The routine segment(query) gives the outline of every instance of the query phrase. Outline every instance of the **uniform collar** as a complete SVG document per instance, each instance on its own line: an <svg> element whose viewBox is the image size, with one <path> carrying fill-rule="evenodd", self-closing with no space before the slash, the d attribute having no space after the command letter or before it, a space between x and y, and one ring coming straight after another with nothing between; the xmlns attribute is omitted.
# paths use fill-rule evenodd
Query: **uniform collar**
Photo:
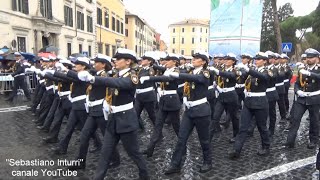
<svg viewBox="0 0 320 180"><path fill-rule="evenodd" d="M224 70L226 71L231 71L233 67L232 66L227 69Z"/></svg>
<svg viewBox="0 0 320 180"><path fill-rule="evenodd" d="M309 71L314 69L314 67L318 64L316 64L310 67L308 65L308 69Z"/></svg>
<svg viewBox="0 0 320 180"><path fill-rule="evenodd" d="M193 74L198 74L203 68L204 67L199 67L193 70Z"/></svg>
<svg viewBox="0 0 320 180"><path fill-rule="evenodd" d="M101 70L97 72L96 75L98 75L103 71L105 70Z"/></svg>
<svg viewBox="0 0 320 180"><path fill-rule="evenodd" d="M175 67L170 68L166 69L166 71L171 72L173 72L175 69Z"/></svg>
<svg viewBox="0 0 320 180"><path fill-rule="evenodd" d="M271 64L266 67L269 69L271 69L273 66L273 64Z"/></svg>
<svg viewBox="0 0 320 180"><path fill-rule="evenodd" d="M266 66L264 66L260 67L257 69L260 73L265 67Z"/></svg>
<svg viewBox="0 0 320 180"><path fill-rule="evenodd" d="M127 68L119 71L119 76L121 76L128 72L130 69L131 68Z"/></svg>
<svg viewBox="0 0 320 180"><path fill-rule="evenodd" d="M149 70L150 67L148 66L142 67L144 70Z"/></svg>

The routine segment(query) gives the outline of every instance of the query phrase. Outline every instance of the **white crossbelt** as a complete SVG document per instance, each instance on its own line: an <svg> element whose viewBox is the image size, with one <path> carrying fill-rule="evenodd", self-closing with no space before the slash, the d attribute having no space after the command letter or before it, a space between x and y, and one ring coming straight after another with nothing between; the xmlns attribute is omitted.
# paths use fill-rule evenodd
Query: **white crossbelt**
<svg viewBox="0 0 320 180"><path fill-rule="evenodd" d="M72 92L70 91L64 91L62 92L58 92L58 94L60 97L68 95Z"/></svg>
<svg viewBox="0 0 320 180"><path fill-rule="evenodd" d="M284 85L284 82L280 82L282 83L276 83L275 86L280 86Z"/></svg>
<svg viewBox="0 0 320 180"><path fill-rule="evenodd" d="M153 87L147 87L149 88L140 89L136 89L136 94L139 94L151 91L155 90L154 89Z"/></svg>
<svg viewBox="0 0 320 180"><path fill-rule="evenodd" d="M289 82L289 79L286 79L282 82Z"/></svg>
<svg viewBox="0 0 320 180"><path fill-rule="evenodd" d="M26 74L24 73L20 73L22 74L18 74L13 77L23 76Z"/></svg>
<svg viewBox="0 0 320 180"><path fill-rule="evenodd" d="M53 85L46 87L46 89L47 91L51 89L53 89L54 85Z"/></svg>
<svg viewBox="0 0 320 180"><path fill-rule="evenodd" d="M177 91L175 90L163 90L162 93L164 95L168 95L177 94Z"/></svg>
<svg viewBox="0 0 320 180"><path fill-rule="evenodd" d="M39 80L40 85L41 84L45 82L45 79L41 79L43 80Z"/></svg>
<svg viewBox="0 0 320 180"><path fill-rule="evenodd" d="M303 92L304 96L309 97L313 96L318 95L320 94L320 90L316 91L310 92Z"/></svg>
<svg viewBox="0 0 320 180"><path fill-rule="evenodd" d="M248 97L259 97L266 96L266 92L245 92L245 96Z"/></svg>
<svg viewBox="0 0 320 180"><path fill-rule="evenodd" d="M69 99L71 103L82 100L86 99L87 95L83 95L77 96L72 98L70 93L69 98Z"/></svg>
<svg viewBox="0 0 320 180"><path fill-rule="evenodd" d="M193 107L207 102L207 98L206 97L195 101L185 101L184 104L185 104L187 108Z"/></svg>
<svg viewBox="0 0 320 180"><path fill-rule="evenodd" d="M223 93L229 92L235 90L235 87L232 87L228 88L221 88L219 92L222 93Z"/></svg>
<svg viewBox="0 0 320 180"><path fill-rule="evenodd" d="M94 101L89 101L88 99L87 103L88 107L93 107L98 105L102 105L102 104L104 100L105 99L102 99Z"/></svg>
<svg viewBox="0 0 320 180"><path fill-rule="evenodd" d="M111 106L110 109L110 113L116 113L125 111L129 110L133 108L133 102L130 102L130 103L123 105L115 106Z"/></svg>
<svg viewBox="0 0 320 180"><path fill-rule="evenodd" d="M210 86L208 86L208 90L213 89L215 87L212 85Z"/></svg>
<svg viewBox="0 0 320 180"><path fill-rule="evenodd" d="M185 87L184 86L184 82L183 84L179 84L178 87L179 88Z"/></svg>
<svg viewBox="0 0 320 180"><path fill-rule="evenodd" d="M267 87L266 92L271 92L276 90L276 88L274 87L270 88L268 88Z"/></svg>
<svg viewBox="0 0 320 180"><path fill-rule="evenodd" d="M245 87L245 84L237 84L236 83L235 88L241 88Z"/></svg>

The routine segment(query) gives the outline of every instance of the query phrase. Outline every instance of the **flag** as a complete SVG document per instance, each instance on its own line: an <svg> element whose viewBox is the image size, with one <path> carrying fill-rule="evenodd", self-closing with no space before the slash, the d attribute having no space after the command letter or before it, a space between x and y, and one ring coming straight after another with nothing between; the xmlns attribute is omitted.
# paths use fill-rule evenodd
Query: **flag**
<svg viewBox="0 0 320 180"><path fill-rule="evenodd" d="M213 10L219 7L220 1L221 0L211 0L211 10Z"/></svg>

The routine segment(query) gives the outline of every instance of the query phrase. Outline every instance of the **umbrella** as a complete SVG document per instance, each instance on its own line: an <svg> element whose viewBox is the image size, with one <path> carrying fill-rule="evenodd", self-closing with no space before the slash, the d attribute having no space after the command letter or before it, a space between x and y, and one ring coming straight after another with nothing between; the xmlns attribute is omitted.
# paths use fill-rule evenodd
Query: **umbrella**
<svg viewBox="0 0 320 180"><path fill-rule="evenodd" d="M60 49L51 45L48 46L46 46L40 49L39 52L56 52Z"/></svg>
<svg viewBox="0 0 320 180"><path fill-rule="evenodd" d="M1 50L0 51L0 55L4 54L5 52Z"/></svg>
<svg viewBox="0 0 320 180"><path fill-rule="evenodd" d="M56 57L57 56L51 53L45 52L41 52L43 53L38 53L39 58L40 57L43 57L48 58L48 59L52 57Z"/></svg>
<svg viewBox="0 0 320 180"><path fill-rule="evenodd" d="M73 53L75 54L71 54L69 57L69 58L72 62L77 61L75 60L79 57L87 57L83 54L79 53Z"/></svg>
<svg viewBox="0 0 320 180"><path fill-rule="evenodd" d="M34 61L36 56L35 55L31 53L22 52L20 53L26 60L30 61Z"/></svg>
<svg viewBox="0 0 320 180"><path fill-rule="evenodd" d="M15 56L12 52L11 54L9 54L3 57L3 60L10 60L15 61L16 59L15 60Z"/></svg>

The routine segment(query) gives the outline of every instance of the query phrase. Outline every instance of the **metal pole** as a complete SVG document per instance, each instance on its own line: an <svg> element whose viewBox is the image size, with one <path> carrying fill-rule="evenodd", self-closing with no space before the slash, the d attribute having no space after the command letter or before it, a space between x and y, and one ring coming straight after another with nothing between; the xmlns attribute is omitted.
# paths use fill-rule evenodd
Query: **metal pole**
<svg viewBox="0 0 320 180"><path fill-rule="evenodd" d="M240 56L242 53L242 33L243 19L243 2L242 0L242 5L241 10L242 11L241 14L240 31Z"/></svg>

